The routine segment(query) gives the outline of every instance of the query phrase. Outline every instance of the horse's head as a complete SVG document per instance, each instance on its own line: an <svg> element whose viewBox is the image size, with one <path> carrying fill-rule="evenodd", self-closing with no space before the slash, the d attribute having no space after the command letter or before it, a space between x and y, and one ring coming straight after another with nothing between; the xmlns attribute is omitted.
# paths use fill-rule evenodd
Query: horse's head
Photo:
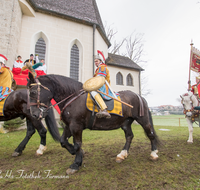
<svg viewBox="0 0 200 190"><path fill-rule="evenodd" d="M47 112L50 107L50 102L53 97L53 95L50 90L50 89L45 86L45 84L41 84L41 83L37 78L36 80L30 72L29 74L29 79L31 80L28 80L27 87L29 90L30 108L30 112L33 117L39 119L41 119L47 116Z"/></svg>
<svg viewBox="0 0 200 190"><path fill-rule="evenodd" d="M187 92L180 96L182 100L181 101L182 104L184 108L184 114L185 112L186 116L191 117L192 115L193 110L196 105L197 107L198 102L197 98L194 96L192 92Z"/></svg>

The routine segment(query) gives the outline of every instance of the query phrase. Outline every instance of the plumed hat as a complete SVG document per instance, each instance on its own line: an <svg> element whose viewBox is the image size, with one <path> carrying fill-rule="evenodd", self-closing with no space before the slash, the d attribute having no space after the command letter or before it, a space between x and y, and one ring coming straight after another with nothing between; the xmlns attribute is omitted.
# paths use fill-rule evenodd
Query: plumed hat
<svg viewBox="0 0 200 190"><path fill-rule="evenodd" d="M98 50L97 51L97 55L95 55L95 59L99 59L100 60L104 63L105 63L105 56L104 58L103 52L102 52Z"/></svg>
<svg viewBox="0 0 200 190"><path fill-rule="evenodd" d="M4 65L5 63L5 61L9 60L4 56L5 55L0 54L0 63L1 61Z"/></svg>

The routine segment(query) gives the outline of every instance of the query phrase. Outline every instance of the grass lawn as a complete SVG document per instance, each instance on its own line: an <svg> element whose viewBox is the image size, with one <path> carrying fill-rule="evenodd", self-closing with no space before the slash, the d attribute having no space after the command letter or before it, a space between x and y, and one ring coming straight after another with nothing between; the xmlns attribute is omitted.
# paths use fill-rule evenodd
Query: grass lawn
<svg viewBox="0 0 200 190"><path fill-rule="evenodd" d="M65 176L65 171L73 162L75 157L69 153L57 143L53 141L49 133L47 135L47 149L43 156L37 157L35 152L39 145L40 139L37 133L31 139L23 153L20 157L12 157L11 154L24 137L26 132L25 130L4 134L0 134L0 142L1 146L0 150L0 189L70 189L74 190L81 189L122 189L120 190L129 189L167 189L165 190L174 189L200 189L200 128L194 128L194 144L187 144L188 132L188 127L155 126L156 131L162 144L158 149L159 160L155 161L150 161L150 143L145 135L141 126L137 125L133 125L134 138L131 145L128 158L123 162L119 164L115 162L116 155L119 154L125 143L124 133L121 129L112 131L95 131L85 130L83 134L83 147L85 154L82 166L76 174L69 176ZM159 129L167 129L170 131L164 131ZM59 132L62 133L62 128Z"/></svg>
<svg viewBox="0 0 200 190"><path fill-rule="evenodd" d="M160 116L152 116L153 118L154 125L163 126L188 126L187 121L186 123L185 115L162 115ZM193 122L193 127L199 127L198 124L194 123Z"/></svg>

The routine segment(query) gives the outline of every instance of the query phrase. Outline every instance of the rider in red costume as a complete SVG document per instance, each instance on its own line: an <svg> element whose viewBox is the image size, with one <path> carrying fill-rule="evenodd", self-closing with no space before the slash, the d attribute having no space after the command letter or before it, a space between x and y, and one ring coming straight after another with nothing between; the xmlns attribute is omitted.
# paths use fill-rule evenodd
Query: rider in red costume
<svg viewBox="0 0 200 190"><path fill-rule="evenodd" d="M197 78L196 76L196 84L191 87L191 89L192 87L191 92L193 92L193 94L197 96L198 102L200 99L199 97L200 93L200 74ZM193 108L196 110L200 110L200 106L197 106Z"/></svg>

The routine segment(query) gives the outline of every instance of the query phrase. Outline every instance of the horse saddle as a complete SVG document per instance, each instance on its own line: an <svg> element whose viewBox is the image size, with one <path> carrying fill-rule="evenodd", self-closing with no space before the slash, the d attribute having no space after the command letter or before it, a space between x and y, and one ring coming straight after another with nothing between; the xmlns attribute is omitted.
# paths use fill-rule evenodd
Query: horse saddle
<svg viewBox="0 0 200 190"><path fill-rule="evenodd" d="M114 100L113 99L107 100L103 99L107 107L107 110L110 111L114 109ZM95 103L96 103L93 97L91 95L91 97Z"/></svg>
<svg viewBox="0 0 200 190"><path fill-rule="evenodd" d="M105 102L107 106L107 111L111 114L115 114L119 116L122 116L123 118L122 105L121 103L117 101L112 99L110 100L106 100L104 99ZM91 111L98 112L99 109L95 102L89 92L87 95L86 101L86 105L87 109ZM120 96L118 96L118 99L121 100Z"/></svg>

